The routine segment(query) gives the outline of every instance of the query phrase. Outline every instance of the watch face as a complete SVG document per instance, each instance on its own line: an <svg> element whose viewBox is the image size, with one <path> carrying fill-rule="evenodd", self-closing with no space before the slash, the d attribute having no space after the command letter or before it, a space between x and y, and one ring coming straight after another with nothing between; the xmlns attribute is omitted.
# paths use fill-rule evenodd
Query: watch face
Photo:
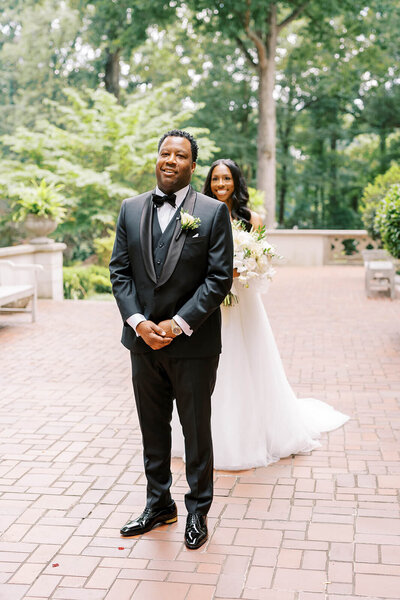
<svg viewBox="0 0 400 600"><path fill-rule="evenodd" d="M178 335L183 332L182 331L182 330L178 324L173 320L171 320L171 330L174 335Z"/></svg>

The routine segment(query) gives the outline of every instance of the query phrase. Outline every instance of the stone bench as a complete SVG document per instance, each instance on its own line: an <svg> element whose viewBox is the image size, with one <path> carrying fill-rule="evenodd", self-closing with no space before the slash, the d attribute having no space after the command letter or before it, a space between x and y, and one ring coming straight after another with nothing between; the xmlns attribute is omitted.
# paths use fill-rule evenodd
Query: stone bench
<svg viewBox="0 0 400 600"><path fill-rule="evenodd" d="M365 268L365 288L367 296L371 297L373 291L388 291L392 300L396 297L395 286L396 267L394 259L384 250L375 249L377 250L365 250L362 252Z"/></svg>
<svg viewBox="0 0 400 600"><path fill-rule="evenodd" d="M16 264L11 261L6 261L0 260L0 312L25 312L31 314L31 321L35 323L37 308L37 286L36 275L38 270L43 270L42 265L28 264ZM28 306L30 301L30 308Z"/></svg>

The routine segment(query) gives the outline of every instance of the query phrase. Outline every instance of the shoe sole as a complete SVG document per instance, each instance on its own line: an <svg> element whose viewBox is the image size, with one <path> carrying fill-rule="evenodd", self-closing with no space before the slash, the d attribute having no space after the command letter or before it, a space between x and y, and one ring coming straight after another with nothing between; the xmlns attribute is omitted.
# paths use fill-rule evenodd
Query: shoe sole
<svg viewBox="0 0 400 600"><path fill-rule="evenodd" d="M145 529L140 532L128 535L125 535L121 534L120 537L125 539L139 536L140 535L144 534L161 525L165 525L170 524L177 522L177 516L156 523L150 527Z"/></svg>

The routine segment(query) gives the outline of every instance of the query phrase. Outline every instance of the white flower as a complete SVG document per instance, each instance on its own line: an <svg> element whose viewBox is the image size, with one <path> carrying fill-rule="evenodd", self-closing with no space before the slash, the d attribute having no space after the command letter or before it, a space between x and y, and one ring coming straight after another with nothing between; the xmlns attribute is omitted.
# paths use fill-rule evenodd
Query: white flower
<svg viewBox="0 0 400 600"><path fill-rule="evenodd" d="M267 269L269 266L270 262L270 258L264 254L262 254L257 260L258 265L262 267Z"/></svg>
<svg viewBox="0 0 400 600"><path fill-rule="evenodd" d="M184 230L193 230L198 228L201 222L201 218L195 217L189 213L181 209L180 213L181 221L181 229Z"/></svg>
<svg viewBox="0 0 400 600"><path fill-rule="evenodd" d="M247 259L246 263L246 267L248 272L254 271L256 268L257 270L257 261L251 256Z"/></svg>
<svg viewBox="0 0 400 600"><path fill-rule="evenodd" d="M246 287L253 286L258 286L259 291L265 291L268 280L270 280L275 272L271 265L271 261L272 257L276 256L275 250L267 241L265 237L265 228L255 230L253 229L249 232L245 231L240 222L234 222L232 226L233 228L234 252L234 267L237 271L239 275L235 281Z"/></svg>
<svg viewBox="0 0 400 600"><path fill-rule="evenodd" d="M246 287L248 287L248 282L247 277L241 275L237 278L240 283Z"/></svg>

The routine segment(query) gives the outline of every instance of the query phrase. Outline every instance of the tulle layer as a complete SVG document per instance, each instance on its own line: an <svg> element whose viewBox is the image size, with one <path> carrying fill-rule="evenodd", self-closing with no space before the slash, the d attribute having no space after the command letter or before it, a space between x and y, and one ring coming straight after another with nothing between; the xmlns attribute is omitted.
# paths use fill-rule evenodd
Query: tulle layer
<svg viewBox="0 0 400 600"><path fill-rule="evenodd" d="M215 469L238 470L267 465L290 455L308 452L320 446L318 439L322 432L333 430L343 425L349 417L337 411L325 402L311 398L297 398L287 380L278 350L261 297L250 289L246 289L236 286L235 294L239 296L239 304L222 308L222 353L219 366L216 385L212 399L212 426ZM175 407L172 423L172 456L184 457L184 442Z"/></svg>

